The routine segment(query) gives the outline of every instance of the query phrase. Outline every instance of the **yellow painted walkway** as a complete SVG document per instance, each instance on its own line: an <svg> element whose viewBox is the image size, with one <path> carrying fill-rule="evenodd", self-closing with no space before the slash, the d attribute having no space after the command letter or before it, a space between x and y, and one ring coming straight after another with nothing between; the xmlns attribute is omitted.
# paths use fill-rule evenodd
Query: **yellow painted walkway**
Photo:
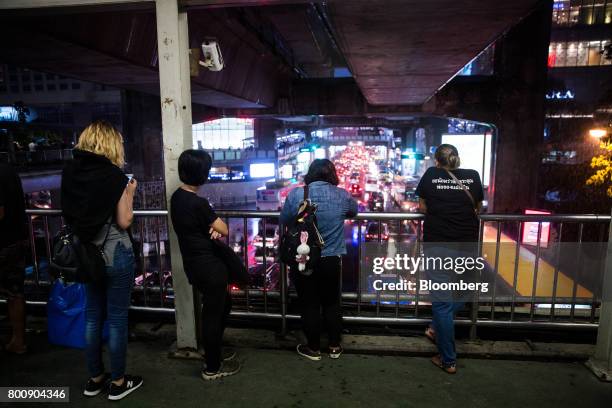
<svg viewBox="0 0 612 408"><path fill-rule="evenodd" d="M518 268L516 289L520 296L531 296L533 288L535 254L522 245L519 250ZM514 288L514 277L516 246L516 241L502 232L500 238L498 273L510 286ZM536 288L536 296L549 297L553 296L554 266L540 258L538 265ZM495 266L497 228L485 225L484 235L483 254L493 269ZM556 297L572 297L574 281L562 272L558 272ZM592 298L593 293L578 284L576 297L581 298Z"/></svg>

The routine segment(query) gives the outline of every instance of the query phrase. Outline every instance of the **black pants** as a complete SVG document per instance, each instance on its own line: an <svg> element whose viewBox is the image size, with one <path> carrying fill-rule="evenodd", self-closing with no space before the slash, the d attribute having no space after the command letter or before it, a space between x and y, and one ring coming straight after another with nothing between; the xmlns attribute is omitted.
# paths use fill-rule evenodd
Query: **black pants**
<svg viewBox="0 0 612 408"><path fill-rule="evenodd" d="M301 308L302 327L307 339L309 348L315 351L320 350L321 308L323 312L323 317L328 330L329 346L336 347L340 345L342 325L342 319L340 299L341 258L337 256L322 257L318 266L309 277L294 271L293 278Z"/></svg>
<svg viewBox="0 0 612 408"><path fill-rule="evenodd" d="M212 261L208 260L207 262L200 262L196 267L195 263L191 268L191 284L196 287L201 294L203 306L201 322L202 337L205 354L206 371L211 372L215 372L219 370L222 359L222 339L228 316L231 310L231 298L228 288L228 271L224 264L220 261L216 260Z"/></svg>

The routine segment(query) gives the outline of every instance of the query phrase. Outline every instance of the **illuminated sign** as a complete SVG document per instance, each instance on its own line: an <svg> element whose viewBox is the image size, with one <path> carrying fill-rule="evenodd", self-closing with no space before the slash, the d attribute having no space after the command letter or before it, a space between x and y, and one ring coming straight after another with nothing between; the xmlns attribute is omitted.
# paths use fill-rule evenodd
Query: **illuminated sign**
<svg viewBox="0 0 612 408"><path fill-rule="evenodd" d="M547 94L546 95L546 99L560 99L558 100L567 99L574 99L576 95L569 90L565 90L567 91L552 91Z"/></svg>
<svg viewBox="0 0 612 408"><path fill-rule="evenodd" d="M492 155L492 136L487 132L486 134L443 134L441 138L442 144L452 144L457 148L461 159L461 167L478 171L484 187L489 186L489 177L491 173Z"/></svg>
<svg viewBox="0 0 612 408"><path fill-rule="evenodd" d="M275 163L254 163L250 165L249 171L251 179L252 178L275 177Z"/></svg>
<svg viewBox="0 0 612 408"><path fill-rule="evenodd" d="M0 121L5 121L14 122L18 121L18 112L13 107L9 107L3 106L5 107L0 107Z"/></svg>
<svg viewBox="0 0 612 408"><path fill-rule="evenodd" d="M529 245L537 245L538 237L538 222L523 222L522 239L522 243ZM540 247L547 248L550 236L550 222L541 222L540 241ZM552 213L547 211L531 210L528 209L524 211L526 215L532 214L545 215L549 215Z"/></svg>

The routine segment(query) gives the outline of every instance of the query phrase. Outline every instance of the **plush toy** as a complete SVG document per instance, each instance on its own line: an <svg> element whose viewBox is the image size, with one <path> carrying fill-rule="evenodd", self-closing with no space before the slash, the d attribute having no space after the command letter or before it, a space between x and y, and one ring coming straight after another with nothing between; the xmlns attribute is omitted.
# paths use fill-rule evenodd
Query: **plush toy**
<svg viewBox="0 0 612 408"><path fill-rule="evenodd" d="M308 237L308 232L303 230L300 234L300 239L301 243L296 249L298 255L296 255L296 260L298 263L298 271L304 271L306 267L306 264L309 259L310 248L307 243Z"/></svg>

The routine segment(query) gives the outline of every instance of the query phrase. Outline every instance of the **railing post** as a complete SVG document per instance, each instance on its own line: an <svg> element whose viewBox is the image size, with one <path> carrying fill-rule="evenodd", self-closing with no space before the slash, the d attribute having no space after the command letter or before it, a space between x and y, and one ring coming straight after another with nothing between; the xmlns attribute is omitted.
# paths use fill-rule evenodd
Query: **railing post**
<svg viewBox="0 0 612 408"><path fill-rule="evenodd" d="M178 12L178 0L156 0L156 17L162 123L166 200L167 206L170 210L170 197L179 185L177 160L184 149L192 147L192 123L190 86L187 12ZM170 245L174 292L178 351L188 351L197 350L197 341L194 311L194 294L183 270L182 259L175 232L168 216L168 238Z"/></svg>
<svg viewBox="0 0 612 408"><path fill-rule="evenodd" d="M595 354L587 361L586 365L600 380L605 381L612 382L612 220L611 218L607 248L606 261L603 280L599 324Z"/></svg>

